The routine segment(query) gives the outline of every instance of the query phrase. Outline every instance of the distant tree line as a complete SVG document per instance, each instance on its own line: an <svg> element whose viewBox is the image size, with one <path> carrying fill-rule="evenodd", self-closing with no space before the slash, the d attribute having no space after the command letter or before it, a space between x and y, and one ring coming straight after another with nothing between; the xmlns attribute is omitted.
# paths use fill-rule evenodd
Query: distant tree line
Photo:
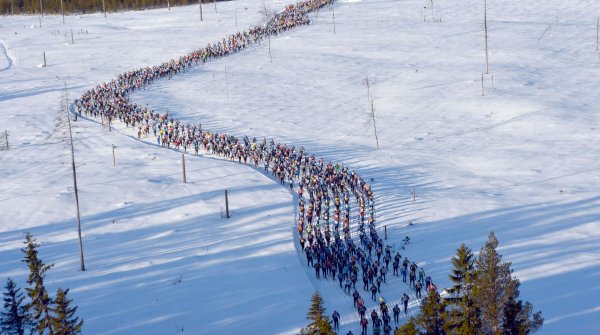
<svg viewBox="0 0 600 335"><path fill-rule="evenodd" d="M0 14L4 15L17 14L40 14L40 3L43 8L44 14L61 14L61 0L0 0ZM167 7L167 0L105 0L105 4L107 12L113 12L127 10L136 10L154 8ZM69 14L101 12L103 9L102 4L102 0L63 0L63 4L65 13ZM171 7L184 5L197 4L199 0L168 0ZM213 1L205 0L201 0L204 3Z"/></svg>

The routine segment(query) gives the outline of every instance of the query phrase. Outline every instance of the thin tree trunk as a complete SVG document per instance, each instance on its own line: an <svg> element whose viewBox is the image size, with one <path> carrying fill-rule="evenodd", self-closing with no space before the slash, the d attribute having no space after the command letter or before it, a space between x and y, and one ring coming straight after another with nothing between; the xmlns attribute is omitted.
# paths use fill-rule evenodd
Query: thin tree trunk
<svg viewBox="0 0 600 335"><path fill-rule="evenodd" d="M266 35L268 36L268 46L270 61L270 63L272 63L272 59L271 46L270 34Z"/></svg>
<svg viewBox="0 0 600 335"><path fill-rule="evenodd" d="M371 115L374 127L374 133L376 141L376 145L379 150L379 148L378 136L377 132L375 115L374 102L375 101L371 100Z"/></svg>
<svg viewBox="0 0 600 335"><path fill-rule="evenodd" d="M203 16L202 7L201 0L198 0L199 9L200 17L200 21L203 21Z"/></svg>
<svg viewBox="0 0 600 335"><path fill-rule="evenodd" d="M488 38L487 19L487 0L484 0L484 19L485 39L485 46L486 66L486 72L484 73L488 74L489 72L488 50Z"/></svg>
<svg viewBox="0 0 600 335"><path fill-rule="evenodd" d="M75 199L77 215L77 226L79 242L80 252L80 270L85 271L84 257L81 233L80 210L79 208L78 191L76 173L76 168L74 156L74 147L72 133L69 111L68 110L68 99L67 86L65 81L65 88L66 108L67 116L69 131L69 136L71 148L72 168Z"/></svg>
<svg viewBox="0 0 600 335"><path fill-rule="evenodd" d="M187 183L186 173L185 160L185 156L182 152L182 169L183 179L183 183Z"/></svg>
<svg viewBox="0 0 600 335"><path fill-rule="evenodd" d="M596 19L596 51L598 51L598 32L600 29L600 16L597 21Z"/></svg>

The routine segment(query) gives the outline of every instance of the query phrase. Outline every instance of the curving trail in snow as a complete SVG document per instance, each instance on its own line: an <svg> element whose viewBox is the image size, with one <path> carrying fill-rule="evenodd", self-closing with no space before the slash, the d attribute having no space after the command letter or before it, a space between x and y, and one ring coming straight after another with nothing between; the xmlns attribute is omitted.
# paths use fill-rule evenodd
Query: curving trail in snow
<svg viewBox="0 0 600 335"><path fill-rule="evenodd" d="M8 70L14 66L17 62L16 59L13 54L9 51L9 47L5 41L0 40L0 48L2 55L6 58L7 64L5 67L0 69L0 71L4 71Z"/></svg>
<svg viewBox="0 0 600 335"><path fill-rule="evenodd" d="M184 72L186 68L193 68L197 63L239 52L270 36L274 36L299 25L309 24L306 14L333 2L333 0L303 2L290 6L274 15L266 25L250 28L248 36L239 34L229 36L229 42L219 42L158 66L139 69L118 76L117 80L102 84L87 92L71 106L71 113L83 113L89 121L103 117L103 122L109 119L128 135L139 140L154 143L143 138L149 137L152 129L156 137L158 127L157 144L170 149L197 151L202 146L206 155L226 160L249 158L248 166L253 164L256 170L287 186L291 179L296 186L300 181L300 171L305 171L312 178L318 179L311 188L315 195L321 186L326 196L332 199L338 195L350 194L347 211L348 225L343 233L341 228L339 233L346 243L338 236L337 246L353 244L366 251L360 242L364 240L378 241L385 248L383 240L378 236L375 225L375 200L370 185L353 172L349 172L343 165L334 169L330 163L324 171L324 164L317 161L313 155L272 141L269 147L266 141L250 143L249 138L240 139L222 134L217 134L189 124L183 125L167 114L161 115L145 107L139 106L130 100L130 93L160 79ZM353 306L352 297L340 288L335 278L317 280L314 270L307 263L298 242L294 244L300 260L314 288L320 292L332 312L335 307L341 314L340 333L344 334L350 330L358 334L360 320ZM377 296L385 299L391 314L392 307L397 304L401 306L401 295L408 292L411 297L409 316L413 314L420 301L414 294L412 288L392 274L390 265L386 280ZM314 226L300 205L295 208L294 222L298 222L298 229L292 225L293 234L296 241L303 237L310 239L304 232L311 230L325 236L329 230L329 219L326 223L317 219ZM372 310L380 311L378 301L371 299L368 291L362 290L362 274L357 271L358 277L356 288L365 302L367 320ZM296 203L303 199L307 206L310 202L308 186L304 195L291 192ZM337 220L327 206L325 213L329 213L338 226L341 222L341 209ZM359 228L364 228L366 206L369 220L366 232ZM376 257L373 251L373 257L367 256L368 262L375 262ZM391 256L404 251L394 247ZM261 169L264 163L271 171ZM349 263L345 263L346 270L350 268ZM369 320L369 330L373 326ZM360 206L362 214L357 211Z"/></svg>

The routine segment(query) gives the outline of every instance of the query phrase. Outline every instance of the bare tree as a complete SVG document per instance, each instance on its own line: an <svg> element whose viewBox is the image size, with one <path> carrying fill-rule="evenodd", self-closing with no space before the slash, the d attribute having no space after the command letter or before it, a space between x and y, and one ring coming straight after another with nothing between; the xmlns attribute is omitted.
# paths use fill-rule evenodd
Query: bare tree
<svg viewBox="0 0 600 335"><path fill-rule="evenodd" d="M374 129L374 136L376 141L376 145L378 149L380 148L379 145L377 129L376 124L375 111L374 104L374 100L373 98L370 102L370 111L368 114L372 121Z"/></svg>
<svg viewBox="0 0 600 335"><path fill-rule="evenodd" d="M68 107L68 93L66 81L57 76L56 78L64 82L65 92L64 100L61 99L61 106L55 127L55 134L63 138L61 142L66 140L70 144L71 160L75 200L77 219L77 225L80 253L80 270L85 271L84 257L81 233L80 213L78 193L76 169L74 154L74 149L71 125L71 120ZM65 113L62 114L63 108ZM67 129L69 133L66 133Z"/></svg>
<svg viewBox="0 0 600 335"><path fill-rule="evenodd" d="M333 32L335 35L336 31L335 16L335 12L334 8L332 13L333 23Z"/></svg>
<svg viewBox="0 0 600 335"><path fill-rule="evenodd" d="M266 36L267 34L268 42L268 48L270 61L272 64L271 42L271 38L270 40L271 34L270 27L271 19L274 14L274 13L266 3L267 2L263 2L262 8L259 11L259 12L263 18L264 22L265 28L267 31Z"/></svg>
<svg viewBox="0 0 600 335"><path fill-rule="evenodd" d="M6 129L0 138L0 150L9 150L9 143L8 136L9 138L8 132Z"/></svg>
<svg viewBox="0 0 600 335"><path fill-rule="evenodd" d="M202 6L201 0L198 0L199 9L200 17L200 21L203 21L203 17Z"/></svg>
<svg viewBox="0 0 600 335"><path fill-rule="evenodd" d="M596 21L596 51L598 51L598 33L599 35L598 31L600 30L600 16Z"/></svg>
<svg viewBox="0 0 600 335"><path fill-rule="evenodd" d="M487 0L484 0L484 27L485 43L485 47L486 67L486 74L489 74L489 70L488 53L488 38L487 19Z"/></svg>
<svg viewBox="0 0 600 335"><path fill-rule="evenodd" d="M376 145L379 150L379 145L377 129L376 125L376 121L374 103L374 97L372 97L371 92L371 85L373 84L373 80L371 79L367 76L363 82L363 83L367 88L367 94L369 110L367 114L369 119L368 123L372 122L374 129L374 136L376 141Z"/></svg>

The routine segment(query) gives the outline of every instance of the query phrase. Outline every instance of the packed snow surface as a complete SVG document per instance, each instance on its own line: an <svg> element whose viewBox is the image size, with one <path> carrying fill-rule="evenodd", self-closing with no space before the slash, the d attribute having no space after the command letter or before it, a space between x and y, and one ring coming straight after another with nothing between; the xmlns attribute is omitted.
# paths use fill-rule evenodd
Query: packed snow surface
<svg viewBox="0 0 600 335"><path fill-rule="evenodd" d="M488 1L489 75L485 65L482 4L475 1L436 1L433 10L421 1L342 1L311 16L312 23L271 39L272 63L265 44L156 83L131 97L134 101L216 131L267 138L299 146L334 162L343 162L370 181L377 198L379 228L387 227L389 244L399 251L406 234L412 239L401 253L418 262L441 287L448 284L449 259L462 241L478 251L490 230L496 231L505 260L511 261L522 284L522 297L542 311L546 321L540 334L600 334L600 119L597 102L600 57L596 47L596 17L600 3L586 0L520 2ZM317 281L294 243L294 203L289 191L251 167L208 157L186 156L187 184L181 183L181 153L137 141L128 130L118 126L112 131L86 120L73 122L83 237L87 271L80 272L70 159L63 116L66 80L69 100L122 72L163 62L261 22L262 1L235 1L205 5L201 23L197 6L103 15L61 16L45 16L40 27L38 16L0 17L0 131L8 130L10 150L0 152L0 280L12 276L24 287L26 270L20 250L25 230L33 233L41 244L40 257L55 266L48 274L49 289L70 288L87 334L294 334L304 323L311 293L317 288L324 294L328 311L342 313L341 333L359 330L350 299L331 281ZM369 78L381 149L376 149L365 79ZM393 300L409 290L393 281L382 289ZM223 220L224 190L229 189L232 218ZM266 2L273 11L285 7L285 2ZM115 144L116 162L114 167L111 145ZM48 67L41 67L45 51Z"/></svg>

